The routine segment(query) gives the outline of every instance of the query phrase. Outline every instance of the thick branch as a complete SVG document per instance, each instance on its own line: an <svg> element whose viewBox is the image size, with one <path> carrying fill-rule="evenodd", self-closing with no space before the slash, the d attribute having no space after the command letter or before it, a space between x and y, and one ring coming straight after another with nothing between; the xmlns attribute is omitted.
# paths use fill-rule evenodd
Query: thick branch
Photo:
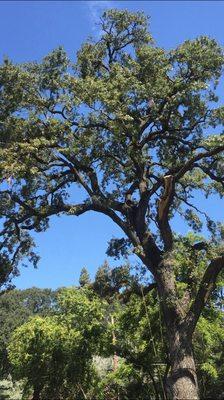
<svg viewBox="0 0 224 400"><path fill-rule="evenodd" d="M166 175L168 176L164 176L164 192L158 204L158 213L157 218L160 231L164 244L165 250L168 251L172 249L173 239L172 231L169 224L169 210L174 196L174 192L175 184L174 177L171 175Z"/></svg>
<svg viewBox="0 0 224 400"><path fill-rule="evenodd" d="M120 298L126 303L128 302L132 294L134 294L140 297L147 295L152 290L157 288L157 284L155 283L151 283L146 286L142 287L138 285L135 285L130 288L131 289L127 289L122 293L120 294Z"/></svg>
<svg viewBox="0 0 224 400"><path fill-rule="evenodd" d="M191 307L186 317L186 322L192 334L198 321L198 320L205 305L210 295L214 289L218 275L224 267L224 255L221 255L211 261L205 272L203 277L194 302Z"/></svg>

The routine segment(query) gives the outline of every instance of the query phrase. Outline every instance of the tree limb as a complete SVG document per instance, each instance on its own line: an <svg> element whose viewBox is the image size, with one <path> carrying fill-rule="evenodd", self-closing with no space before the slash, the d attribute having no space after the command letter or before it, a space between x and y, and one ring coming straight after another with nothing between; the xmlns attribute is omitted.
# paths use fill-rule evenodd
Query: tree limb
<svg viewBox="0 0 224 400"><path fill-rule="evenodd" d="M224 253L211 261L205 272L203 277L195 299L185 319L185 321L192 334L203 309L208 299L215 287L218 275L224 267Z"/></svg>
<svg viewBox="0 0 224 400"><path fill-rule="evenodd" d="M209 151L200 153L191 158L184 166L180 168L178 172L176 173L175 178L176 182L178 180L185 175L185 173L191 170L194 166L195 162L200 161L201 159L215 155L224 151L224 145L215 148Z"/></svg>
<svg viewBox="0 0 224 400"><path fill-rule="evenodd" d="M173 239L172 231L170 227L169 220L169 211L174 195L175 185L175 181L173 175L167 175L165 176L164 177L164 192L160 199L159 198L158 207L158 211L157 216L158 224L160 231L164 244L165 250L168 251L172 249Z"/></svg>

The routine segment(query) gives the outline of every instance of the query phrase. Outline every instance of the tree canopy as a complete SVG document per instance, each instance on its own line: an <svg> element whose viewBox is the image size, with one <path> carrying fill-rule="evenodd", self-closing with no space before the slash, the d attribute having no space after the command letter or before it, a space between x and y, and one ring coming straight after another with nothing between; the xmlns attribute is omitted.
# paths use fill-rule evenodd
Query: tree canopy
<svg viewBox="0 0 224 400"><path fill-rule="evenodd" d="M223 196L223 106L218 104L218 98L215 91L222 71L223 61L223 51L216 41L207 37L188 40L174 50L166 51L154 45L151 37L147 30L147 18L141 13L133 14L127 11L109 10L104 13L101 22L102 35L98 42L87 41L78 52L75 65L69 60L63 48L58 48L44 58L42 62L17 65L6 59L0 68L1 102L1 214L3 223L1 249L2 264L7 271L3 277L3 282L23 255L36 263L37 259L31 248L33 243L29 235L30 230L41 231L47 229L49 217L55 214L80 215L90 210L104 213L114 220L127 236L112 244L111 252L123 251L130 242L141 259L148 257L151 265L158 256L157 245L166 250L172 248L173 238L169 220L177 212L196 230L200 230L204 216L210 229L215 230L214 222L194 206L192 197L198 188L207 198L212 192ZM83 201L77 204L71 189L75 185L81 189ZM156 243L152 234L158 229L159 233ZM148 251L143 250L146 241Z"/></svg>

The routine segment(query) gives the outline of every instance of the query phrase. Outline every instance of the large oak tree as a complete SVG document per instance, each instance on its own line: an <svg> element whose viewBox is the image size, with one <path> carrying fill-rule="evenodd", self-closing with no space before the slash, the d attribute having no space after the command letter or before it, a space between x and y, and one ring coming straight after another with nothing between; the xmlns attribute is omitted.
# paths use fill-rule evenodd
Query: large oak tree
<svg viewBox="0 0 224 400"><path fill-rule="evenodd" d="M62 48L57 49L43 59L42 63L15 65L6 59L0 69L0 110L1 156L0 168L1 186L1 199L0 212L2 217L1 248L2 283L13 273L22 257L37 262L30 233L46 230L51 215L65 214L71 216L79 216L89 211L106 214L124 231L124 237L110 242L109 254L125 253L129 246L151 273L156 284L166 327L171 369L167 381L167 391L173 399L198 398L197 379L192 349L192 335L204 305L215 285L216 279L224 264L224 256L221 250L205 266L196 290L192 290L190 276L184 295L180 297L175 284L180 278L177 272L175 256L176 241L171 222L176 213L180 213L184 220L198 231L204 221L213 234L219 228L194 202L197 190L206 196L216 193L223 197L223 161L224 139L223 134L224 108L218 104L216 90L223 68L223 51L216 41L205 36L186 41L175 49L168 51L155 46L147 28L147 20L142 13L133 14L126 11L110 10L103 14L101 21L101 37L97 42L87 41L78 52L75 66L70 62ZM206 251L206 243L196 243L192 251ZM80 187L82 202L76 201L77 193L72 187ZM85 243L88 249L88 231Z"/></svg>

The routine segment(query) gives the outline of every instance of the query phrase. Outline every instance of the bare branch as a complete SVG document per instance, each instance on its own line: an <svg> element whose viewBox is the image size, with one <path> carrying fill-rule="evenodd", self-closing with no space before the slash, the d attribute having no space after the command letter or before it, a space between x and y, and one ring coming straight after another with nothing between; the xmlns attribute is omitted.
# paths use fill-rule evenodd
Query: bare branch
<svg viewBox="0 0 224 400"><path fill-rule="evenodd" d="M206 216L204 217L208 218L208 215L204 212L199 209L197 208L199 207L197 207L185 199L180 196L175 194L175 197L183 202L188 206L192 208L200 214Z"/></svg>

